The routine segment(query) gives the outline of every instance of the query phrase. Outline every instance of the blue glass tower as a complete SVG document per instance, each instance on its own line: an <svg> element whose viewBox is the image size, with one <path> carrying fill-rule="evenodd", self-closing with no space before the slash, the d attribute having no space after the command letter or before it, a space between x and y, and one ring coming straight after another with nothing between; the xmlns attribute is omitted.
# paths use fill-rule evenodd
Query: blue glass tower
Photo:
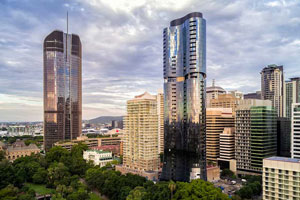
<svg viewBox="0 0 300 200"><path fill-rule="evenodd" d="M206 53L206 22L201 13L195 12L187 15L181 18L171 21L170 27L164 29L163 35L164 89L164 132L165 136L164 149L164 158L163 171L161 176L161 180L189 181L193 179L200 178L206 180L206 159L205 155L206 133L205 105Z"/></svg>

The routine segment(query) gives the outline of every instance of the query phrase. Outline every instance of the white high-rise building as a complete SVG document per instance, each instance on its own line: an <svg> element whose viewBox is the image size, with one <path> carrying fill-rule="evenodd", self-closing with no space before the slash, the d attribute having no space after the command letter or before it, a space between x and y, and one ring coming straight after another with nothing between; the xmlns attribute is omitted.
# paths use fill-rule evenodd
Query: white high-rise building
<svg viewBox="0 0 300 200"><path fill-rule="evenodd" d="M295 103L293 104L292 105L292 111L291 128L291 154L292 158L295 158L300 159L300 103Z"/></svg>

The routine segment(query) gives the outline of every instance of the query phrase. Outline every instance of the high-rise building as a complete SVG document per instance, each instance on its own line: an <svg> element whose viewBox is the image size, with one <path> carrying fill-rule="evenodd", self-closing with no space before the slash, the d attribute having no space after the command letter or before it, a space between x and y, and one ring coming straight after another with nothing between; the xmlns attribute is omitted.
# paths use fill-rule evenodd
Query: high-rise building
<svg viewBox="0 0 300 200"><path fill-rule="evenodd" d="M268 157L275 156L277 152L276 146L277 142L277 129L276 112L272 106L272 101L262 100L249 99L245 100L242 100L237 108L236 112L235 131L235 156L237 164L237 170L239 174L260 174L262 171L262 159Z"/></svg>
<svg viewBox="0 0 300 200"><path fill-rule="evenodd" d="M277 156L290 157L291 157L291 122L290 118L282 117L283 118L279 117L277 119Z"/></svg>
<svg viewBox="0 0 300 200"><path fill-rule="evenodd" d="M164 96L163 91L160 90L156 96L157 100L157 112L159 117L158 124L158 142L159 148L158 146L159 152L159 154L164 152Z"/></svg>
<svg viewBox="0 0 300 200"><path fill-rule="evenodd" d="M216 86L215 85L215 80L213 80L212 85L213 86L206 87L206 105L209 105L210 104L210 100L213 99L217 99L220 94L226 94L226 92L222 87Z"/></svg>
<svg viewBox="0 0 300 200"><path fill-rule="evenodd" d="M274 65L269 65L262 70L261 73L261 83L262 99L265 100L270 100L272 101L272 105L275 109L276 110L279 117L283 117L284 108L283 103L284 82L283 66L279 66L272 64Z"/></svg>
<svg viewBox="0 0 300 200"><path fill-rule="evenodd" d="M233 91L229 91L228 94L230 94L239 99L244 99L244 94L241 92L237 90L231 90Z"/></svg>
<svg viewBox="0 0 300 200"><path fill-rule="evenodd" d="M292 106L292 111L291 128L291 152L292 158L295 158L300 159L300 103L293 103Z"/></svg>
<svg viewBox="0 0 300 200"><path fill-rule="evenodd" d="M292 104L295 103L300 103L300 77L296 77L298 78L291 78L291 80L285 82L284 93L285 97L284 98L284 116L288 118L291 118L292 108Z"/></svg>
<svg viewBox="0 0 300 200"><path fill-rule="evenodd" d="M62 140L67 140L76 139L81 134L82 124L82 61L81 42L79 36L74 34L68 34L55 30L44 39L44 146L46 150L49 150L55 142Z"/></svg>
<svg viewBox="0 0 300 200"><path fill-rule="evenodd" d="M235 132L234 128L231 128L227 127L229 128L224 128L224 130L220 135L220 156L218 160L221 161L226 161L227 163L231 160L235 159Z"/></svg>
<svg viewBox="0 0 300 200"><path fill-rule="evenodd" d="M254 93L250 93L244 94L244 99L261 99L261 91L257 91Z"/></svg>
<svg viewBox="0 0 300 200"><path fill-rule="evenodd" d="M242 99L231 94L220 94L218 97L218 99L213 99L211 100L209 105L207 106L210 108L232 108L232 111L235 112L236 108L239 104L239 103Z"/></svg>
<svg viewBox="0 0 300 200"><path fill-rule="evenodd" d="M207 108L206 113L206 156L207 162L217 163L218 159L220 156L220 136L223 132L226 127L230 128L234 128L234 117L231 108Z"/></svg>
<svg viewBox="0 0 300 200"><path fill-rule="evenodd" d="M300 199L300 183L299 185L300 177L300 159L296 159L281 157L272 157L263 159L263 180L262 178L263 186L263 197L262 199L266 200L277 199L296 200Z"/></svg>
<svg viewBox="0 0 300 200"><path fill-rule="evenodd" d="M170 27L164 29L163 36L164 90L164 125L165 135L163 172L162 170L161 180L189 181L193 179L200 178L206 180L205 135L205 110L206 54L206 21L199 12L193 12L181 18L171 21Z"/></svg>
<svg viewBox="0 0 300 200"><path fill-rule="evenodd" d="M159 143L158 136L159 128L158 126L159 116L157 112L157 97L146 92L144 94L137 96L133 99L127 101L127 114L124 118L124 132L122 142L123 140L123 166L116 169L124 173L131 173L138 174L142 176L146 176L152 180L157 180L158 177L157 172L159 168L159 148L158 150ZM151 178L145 174L152 174Z"/></svg>

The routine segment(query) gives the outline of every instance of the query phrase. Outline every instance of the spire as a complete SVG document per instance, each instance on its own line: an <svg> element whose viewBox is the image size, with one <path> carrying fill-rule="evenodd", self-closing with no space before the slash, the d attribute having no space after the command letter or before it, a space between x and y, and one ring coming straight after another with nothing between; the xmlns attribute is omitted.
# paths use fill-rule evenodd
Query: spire
<svg viewBox="0 0 300 200"><path fill-rule="evenodd" d="M67 12L67 35L68 33L68 10Z"/></svg>
<svg viewBox="0 0 300 200"><path fill-rule="evenodd" d="M212 81L212 85L214 88L215 84L215 79L213 79Z"/></svg>

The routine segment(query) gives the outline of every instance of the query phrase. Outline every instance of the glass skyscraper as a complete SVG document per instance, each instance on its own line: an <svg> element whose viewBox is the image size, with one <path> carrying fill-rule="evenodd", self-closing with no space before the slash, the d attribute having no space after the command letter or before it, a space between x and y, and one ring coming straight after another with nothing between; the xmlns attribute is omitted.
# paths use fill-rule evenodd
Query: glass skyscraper
<svg viewBox="0 0 300 200"><path fill-rule="evenodd" d="M60 31L54 31L46 37L44 41L44 122L44 146L45 150L49 150L55 142L62 140L76 139L81 134L82 118L82 61L81 42L79 36L72 34L67 34Z"/></svg>
<svg viewBox="0 0 300 200"><path fill-rule="evenodd" d="M206 134L205 94L206 88L205 82L206 76L206 22L201 13L195 12L187 15L181 18L171 21L170 27L164 29L163 34L163 40L164 92L164 124L165 128L164 145L164 160L161 180L189 181L193 179L200 178L206 180L206 160L205 156Z"/></svg>

